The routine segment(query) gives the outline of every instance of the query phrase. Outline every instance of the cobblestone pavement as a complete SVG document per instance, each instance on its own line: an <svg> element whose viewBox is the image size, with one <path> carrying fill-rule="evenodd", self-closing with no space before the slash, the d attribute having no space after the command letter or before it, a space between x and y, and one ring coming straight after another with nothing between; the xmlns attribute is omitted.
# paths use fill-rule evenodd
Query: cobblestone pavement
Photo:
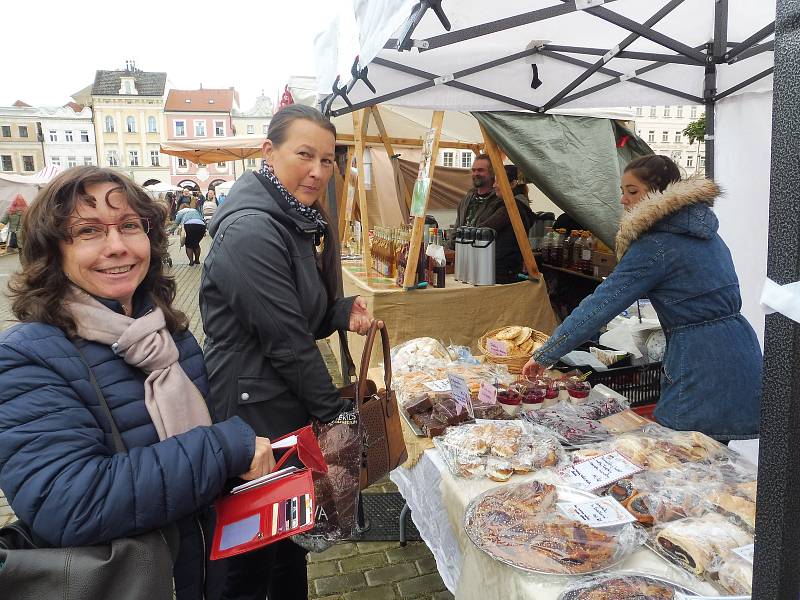
<svg viewBox="0 0 800 600"><path fill-rule="evenodd" d="M348 542L338 544L322 553L309 555L309 598L315 600L386 600L401 599L444 600L454 598L446 589L437 571L433 556L423 542L409 542L406 547L400 547L399 542ZM202 345L204 340L198 300L198 293L202 266L189 266L187 257L179 247L177 236L172 236L170 251L173 262L172 272L177 281L177 294L175 303L188 317L191 330ZM6 293L9 276L19 268L18 256L0 254L0 329L5 329L15 323ZM0 490L0 527L14 519L14 514ZM381 492L396 491L396 487L387 479L377 483L367 492ZM328 343L319 346L329 366L333 359ZM205 257L211 239L205 236L201 245Z"/></svg>

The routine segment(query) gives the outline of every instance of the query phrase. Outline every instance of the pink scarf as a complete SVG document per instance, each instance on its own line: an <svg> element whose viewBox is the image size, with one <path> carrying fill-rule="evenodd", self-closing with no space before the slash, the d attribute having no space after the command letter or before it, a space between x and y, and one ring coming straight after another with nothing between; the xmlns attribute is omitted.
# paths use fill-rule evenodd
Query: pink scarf
<svg viewBox="0 0 800 600"><path fill-rule="evenodd" d="M197 426L207 426L211 424L209 413L202 395L183 370L178 361L179 353L172 336L166 328L162 310L157 308L137 319L120 314L108 308L82 290L73 287L65 305L75 321L78 335L84 339L110 345L113 351L127 363L149 374L144 382L146 407L161 440L183 433Z"/></svg>

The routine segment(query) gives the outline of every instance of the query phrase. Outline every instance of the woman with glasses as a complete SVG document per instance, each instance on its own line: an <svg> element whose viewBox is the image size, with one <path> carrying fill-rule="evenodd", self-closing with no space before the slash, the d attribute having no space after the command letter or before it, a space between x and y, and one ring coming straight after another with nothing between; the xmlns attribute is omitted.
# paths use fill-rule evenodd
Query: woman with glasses
<svg viewBox="0 0 800 600"><path fill-rule="evenodd" d="M177 599L206 598L207 506L222 493L228 478L252 479L269 472L274 465L271 445L237 416L212 425L205 401L208 385L201 349L187 327L187 317L172 306L176 291L175 281L162 270L168 244L160 207L138 186L113 170L81 166L61 173L42 191L23 219L22 269L10 282L13 310L20 323L0 334L0 485L19 519L42 545L57 547L96 545L166 527L180 535L180 544L173 570ZM115 452L113 421L128 452ZM5 575L0 568L0 590Z"/></svg>

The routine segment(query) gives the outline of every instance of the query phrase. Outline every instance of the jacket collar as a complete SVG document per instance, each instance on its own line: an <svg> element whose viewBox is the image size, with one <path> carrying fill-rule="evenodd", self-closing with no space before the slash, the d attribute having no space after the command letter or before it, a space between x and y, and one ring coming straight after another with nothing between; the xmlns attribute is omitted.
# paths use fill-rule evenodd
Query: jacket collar
<svg viewBox="0 0 800 600"><path fill-rule="evenodd" d="M700 204L713 206L715 198L722 193L721 188L712 180L701 178L691 178L671 184L662 192L652 192L645 197L629 212L623 214L617 234L615 247L618 258L622 257L631 245L635 241L643 234L653 228L655 224L689 206Z"/></svg>

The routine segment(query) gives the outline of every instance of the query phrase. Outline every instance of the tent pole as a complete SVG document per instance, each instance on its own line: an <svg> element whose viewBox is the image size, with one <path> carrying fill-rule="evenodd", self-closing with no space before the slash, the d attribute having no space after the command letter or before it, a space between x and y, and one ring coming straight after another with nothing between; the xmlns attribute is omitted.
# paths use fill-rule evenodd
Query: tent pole
<svg viewBox="0 0 800 600"><path fill-rule="evenodd" d="M408 253L403 285L406 290L414 287L414 282L417 270L417 264L421 251L421 247L423 240L423 231L425 220L425 215L427 211L439 147L439 143L444 115L444 111L434 111L432 116L431 127L435 132L432 146L428 172L423 175L429 178L431 183L428 187L424 196L424 202L422 216L415 216L413 226ZM424 152L421 161L425 161Z"/></svg>
<svg viewBox="0 0 800 600"><path fill-rule="evenodd" d="M485 149L491 160L496 182L499 186L502 197L510 218L513 230L523 258L529 277L533 280L538 280L540 273L533 255L530 243L519 213L515 198L505 171L499 148L481 123L480 125L481 130L485 143Z"/></svg>
<svg viewBox="0 0 800 600"><path fill-rule="evenodd" d="M344 171L344 176L342 190L342 194L339 202L338 211L338 228L340 244L344 243L347 222L351 219L351 214L347 214L353 210L351 206L351 211L347 211L347 201L350 191L351 167L353 155L353 147L348 147L346 157L346 163Z"/></svg>
<svg viewBox="0 0 800 600"><path fill-rule="evenodd" d="M380 138L389 157L390 162L395 155L395 152L381 116L378 106L374 105L370 108L379 132ZM401 185L403 196L398 195L398 203L400 207L401 214L407 215L411 205L411 195L406 185Z"/></svg>
<svg viewBox="0 0 800 600"><path fill-rule="evenodd" d="M705 70L704 91L703 97L705 108L706 129L705 138L705 176L712 180L714 176L715 125L715 101L717 82L717 63L724 62L724 55L727 49L728 7L728 0L716 0L714 7L715 11L714 18L714 40L708 46Z"/></svg>
<svg viewBox="0 0 800 600"><path fill-rule="evenodd" d="M365 117L363 109L352 113L353 123L353 127L355 138L355 154L358 172L357 181L357 188L361 222L362 246L362 255L364 266L368 282L371 269L371 250L369 246L369 224L366 191L364 185L365 178L364 153L363 125Z"/></svg>
<svg viewBox="0 0 800 600"><path fill-rule="evenodd" d="M797 598L800 590L800 543L800 435L800 324L778 313L766 315L763 390L761 409L759 464L756 523L756 540L753 571L753 600ZM800 205L797 201L796 181L800 178L800 121L796 112L800 97L800 2L796 0L776 0L775 71L772 121L771 164L767 277L782 286L800 280Z"/></svg>

